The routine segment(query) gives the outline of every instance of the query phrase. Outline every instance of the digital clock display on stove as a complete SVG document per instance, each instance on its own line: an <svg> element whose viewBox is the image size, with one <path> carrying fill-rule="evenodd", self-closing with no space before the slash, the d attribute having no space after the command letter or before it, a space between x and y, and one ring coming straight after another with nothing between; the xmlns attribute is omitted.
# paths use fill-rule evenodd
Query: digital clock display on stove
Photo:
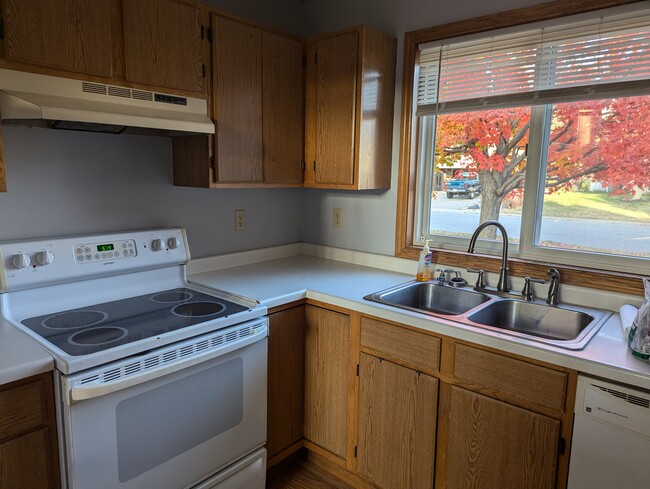
<svg viewBox="0 0 650 489"><path fill-rule="evenodd" d="M114 249L114 245L112 244L100 244L98 245L97 246L97 250L98 252L102 252L113 251Z"/></svg>

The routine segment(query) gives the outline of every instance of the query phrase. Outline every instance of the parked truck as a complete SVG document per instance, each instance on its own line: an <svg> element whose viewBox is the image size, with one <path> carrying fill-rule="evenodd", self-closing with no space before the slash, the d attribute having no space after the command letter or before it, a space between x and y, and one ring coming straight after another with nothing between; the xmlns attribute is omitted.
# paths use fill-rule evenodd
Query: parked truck
<svg viewBox="0 0 650 489"><path fill-rule="evenodd" d="M480 182L476 173L472 172L457 172L454 177L446 182L446 188L447 198L452 199L454 196L461 195L465 196L469 199L474 199L481 191Z"/></svg>

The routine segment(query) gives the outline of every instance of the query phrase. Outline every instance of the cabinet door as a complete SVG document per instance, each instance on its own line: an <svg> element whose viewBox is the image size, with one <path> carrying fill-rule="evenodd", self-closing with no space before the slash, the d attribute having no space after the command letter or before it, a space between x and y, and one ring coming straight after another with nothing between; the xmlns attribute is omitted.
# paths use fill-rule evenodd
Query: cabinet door
<svg viewBox="0 0 650 489"><path fill-rule="evenodd" d="M262 145L262 87L261 30L242 23L215 15L212 20L216 30L213 53L214 107L216 126L216 144L217 178L219 182L263 182Z"/></svg>
<svg viewBox="0 0 650 489"><path fill-rule="evenodd" d="M127 81L194 92L203 92L203 72L200 9L197 5L179 0L123 0L122 4L126 77Z"/></svg>
<svg viewBox="0 0 650 489"><path fill-rule="evenodd" d="M349 316L343 314L313 306L306 306L305 359L305 438L340 457L345 459L347 438L347 424L348 384L347 380L349 347Z"/></svg>
<svg viewBox="0 0 650 489"><path fill-rule="evenodd" d="M93 75L111 77L113 73L113 59L111 25L111 3L103 0L3 0L4 37L5 55L8 60L51 67Z"/></svg>
<svg viewBox="0 0 650 489"><path fill-rule="evenodd" d="M47 427L4 443L0 444L0 487L7 488L40 488L44 489L58 487L58 483L50 471L49 436Z"/></svg>
<svg viewBox="0 0 650 489"><path fill-rule="evenodd" d="M358 444L358 471L380 487L394 489L429 489L433 488L438 384L437 379L375 357L362 353L360 360L359 435Z"/></svg>
<svg viewBox="0 0 650 489"><path fill-rule="evenodd" d="M316 72L316 142L316 183L348 185L354 184L355 136L358 48L358 33L354 32L319 40L317 45Z"/></svg>
<svg viewBox="0 0 650 489"><path fill-rule="evenodd" d="M302 183L303 129L303 70L302 65L303 47L301 42L290 38L264 31L262 40L263 68L263 115L264 179L265 183Z"/></svg>
<svg viewBox="0 0 650 489"><path fill-rule="evenodd" d="M304 333L305 313L304 306L299 306L269 315L270 327L268 346L268 374L267 449L269 458L303 438L304 406Z"/></svg>
<svg viewBox="0 0 650 489"><path fill-rule="evenodd" d="M448 413L449 419L447 447L439 446L447 455L440 460L446 460L446 485L446 489L483 489L488 488L511 489L551 489L555 487L560 428L560 421L519 408L455 386L451 388Z"/></svg>

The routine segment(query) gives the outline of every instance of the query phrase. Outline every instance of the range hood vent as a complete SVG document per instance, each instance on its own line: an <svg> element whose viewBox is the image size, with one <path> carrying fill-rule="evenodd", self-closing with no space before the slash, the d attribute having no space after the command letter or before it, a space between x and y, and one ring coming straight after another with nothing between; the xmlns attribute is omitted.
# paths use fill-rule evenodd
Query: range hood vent
<svg viewBox="0 0 650 489"><path fill-rule="evenodd" d="M99 83L0 69L0 114L3 121L21 123L39 120L54 121L49 127L108 132L119 132L126 127L162 130L178 133L193 133L210 134L215 132L213 123L208 117L206 100Z"/></svg>

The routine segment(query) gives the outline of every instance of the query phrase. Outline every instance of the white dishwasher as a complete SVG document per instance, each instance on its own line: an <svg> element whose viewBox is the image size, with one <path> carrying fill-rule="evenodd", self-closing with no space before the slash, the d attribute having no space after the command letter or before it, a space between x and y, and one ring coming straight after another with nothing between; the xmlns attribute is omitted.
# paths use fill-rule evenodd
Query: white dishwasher
<svg viewBox="0 0 650 489"><path fill-rule="evenodd" d="M617 384L586 376L580 375L578 379L568 489L589 489L638 488L650 487L650 392L637 390Z"/></svg>

